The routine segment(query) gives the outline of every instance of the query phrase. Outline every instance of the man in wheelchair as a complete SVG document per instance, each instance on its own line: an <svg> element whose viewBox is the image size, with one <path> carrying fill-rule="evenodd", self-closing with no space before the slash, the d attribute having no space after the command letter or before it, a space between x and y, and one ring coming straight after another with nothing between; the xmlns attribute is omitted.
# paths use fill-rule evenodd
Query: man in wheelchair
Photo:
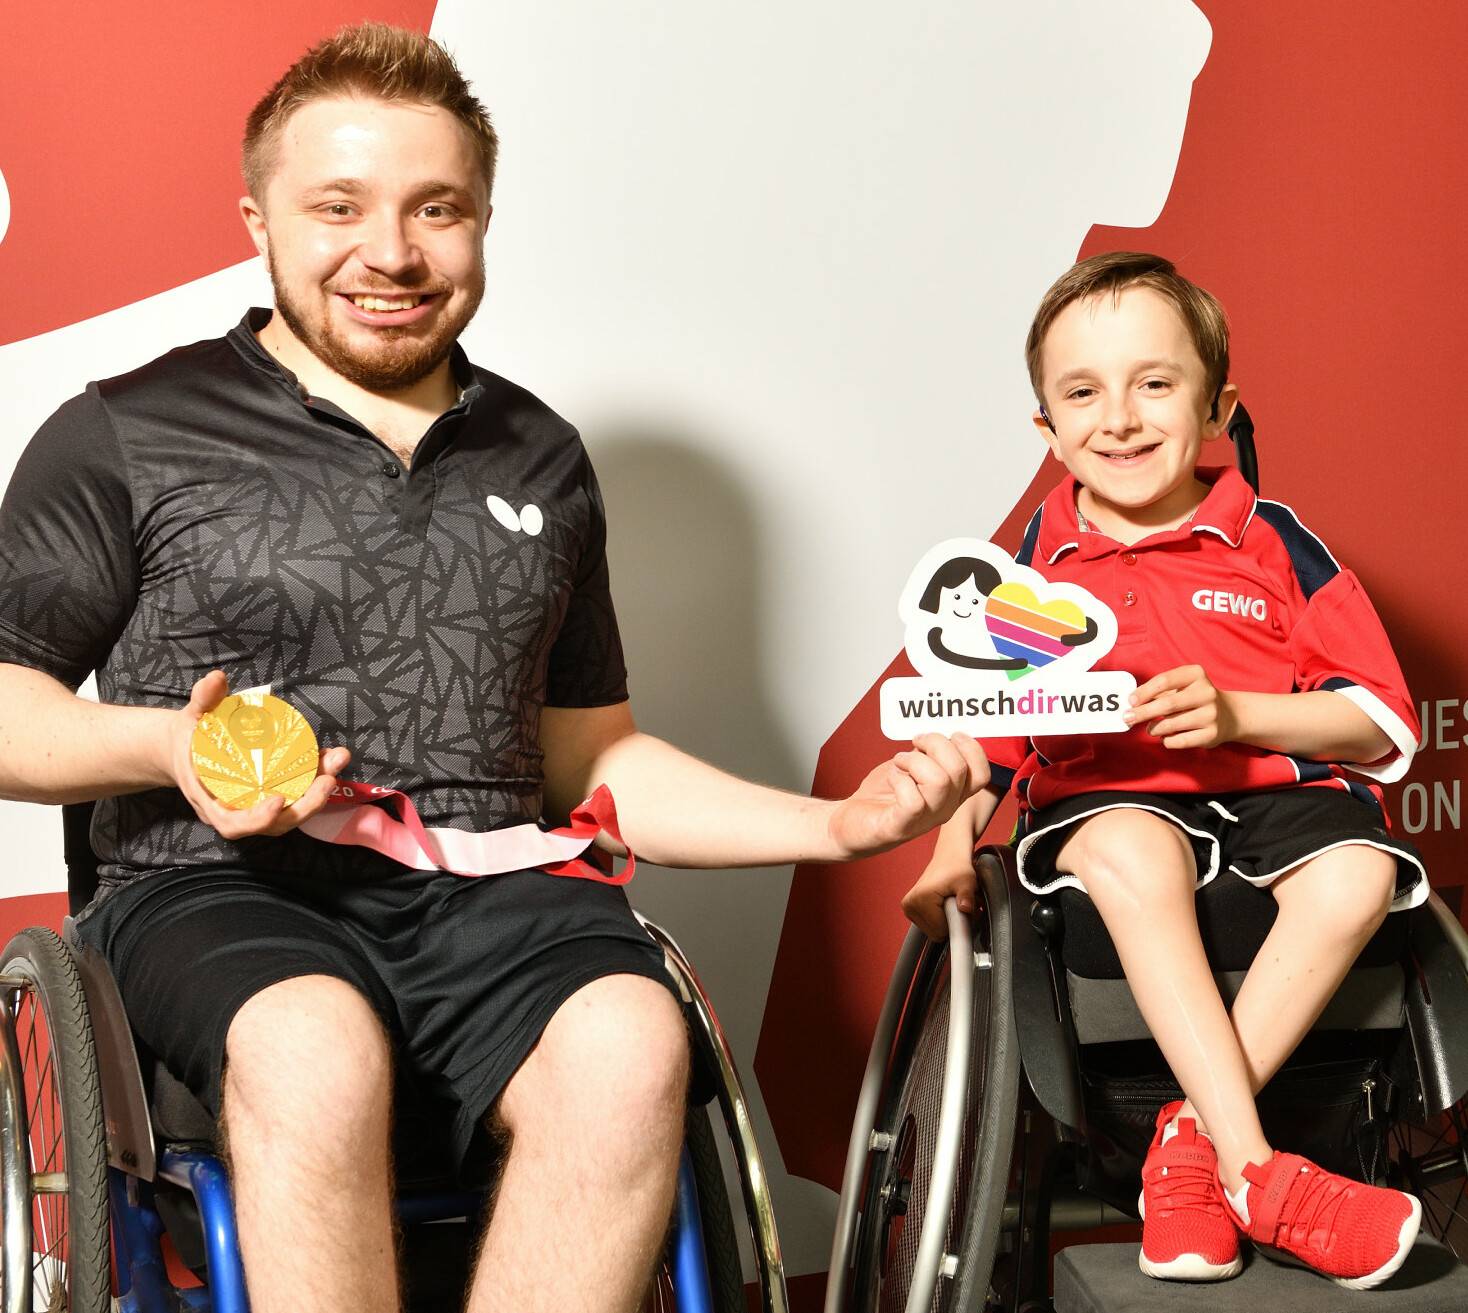
<svg viewBox="0 0 1468 1313"><path fill-rule="evenodd" d="M496 140L487 116L447 54L424 35L370 24L344 30L300 59L254 109L246 131L244 220L273 277L276 311L252 310L228 336L178 350L126 376L91 385L47 422L24 453L0 512L0 792L52 804L99 799L90 839L100 858L101 894L78 921L79 938L106 957L141 1041L219 1117L227 1133L243 1260L255 1311L398 1308L388 1131L395 1074L435 1095L461 1161L493 1130L509 1144L468 1307L629 1310L640 1301L668 1225L688 1074L685 1029L657 948L637 924L621 891L541 828L605 786L592 829L660 864L719 867L843 859L896 845L946 819L988 776L974 741L928 736L836 803L792 796L734 779L635 729L608 582L602 500L577 432L533 396L469 362L456 341L481 301ZM317 777L293 806L277 795L233 811L203 789L190 756L193 730L235 687L272 689L306 715L324 744ZM430 831L475 859L448 869L337 841L317 827L350 762L355 779L405 795ZM73 694L95 669L100 704Z"/></svg>
<svg viewBox="0 0 1468 1313"><path fill-rule="evenodd" d="M1417 1233L1421 1205L1411 1195L1346 1179L1266 1142L1254 1098L1305 1036L1382 920L1427 898L1426 876L1415 848L1390 833L1378 784L1404 775L1418 739L1414 708L1389 642L1359 583L1285 505L1258 499L1236 470L1199 468L1203 444L1224 434L1238 394L1228 379L1228 327L1219 303L1157 256L1116 252L1077 263L1042 299L1026 344L1039 430L1069 473L1029 524L1019 559L1052 579L1082 585L1115 611L1119 641L1098 668L1128 669L1140 679L1123 734L985 742L994 781L943 826L932 861L903 901L909 917L934 939L944 934L943 898L974 907L973 848L1008 787L1018 794L1017 864L1028 890L1083 889L1106 924L1141 1014L1187 1098L1161 1108L1143 1172L1141 1270L1157 1278L1224 1279L1241 1271L1240 1233L1358 1289L1379 1284L1400 1266ZM1200 942L1193 891L1217 877L1269 887L1279 914L1230 1011L1225 1008Z"/></svg>

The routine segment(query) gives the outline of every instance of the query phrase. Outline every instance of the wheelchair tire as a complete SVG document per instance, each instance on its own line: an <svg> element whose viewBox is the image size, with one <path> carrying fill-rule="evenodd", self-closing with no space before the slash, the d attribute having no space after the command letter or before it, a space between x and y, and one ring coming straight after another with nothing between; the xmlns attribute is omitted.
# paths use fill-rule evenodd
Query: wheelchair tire
<svg viewBox="0 0 1468 1313"><path fill-rule="evenodd" d="M746 1313L744 1283L734 1219L723 1169L710 1120L710 1108L689 1107L685 1135L696 1181L703 1237L714 1313Z"/></svg>
<svg viewBox="0 0 1468 1313"><path fill-rule="evenodd" d="M29 928L13 936L0 958L0 974L13 985L7 992L7 1007L21 1058L29 1136L33 1239L32 1289L35 1313L107 1313L111 1297L106 1143L95 1050L82 982L65 943L49 929Z"/></svg>
<svg viewBox="0 0 1468 1313"><path fill-rule="evenodd" d="M975 961L969 1079L959 1165L943 1253L958 1260L954 1269L940 1274L931 1306L934 1313L979 1313L987 1304L1011 1172L1020 1064L1013 1012L1009 914L1003 872L988 856L980 864L980 898L971 920ZM898 1313L906 1307L924 1214L941 1097L949 1015L949 964L947 942L925 945L918 958L893 1044L887 1079L874 1128L876 1147L869 1156L855 1245L851 1308Z"/></svg>
<svg viewBox="0 0 1468 1313"><path fill-rule="evenodd" d="M674 1313L687 1308L709 1309L710 1313L748 1313L735 1228L722 1167L707 1107L689 1106L684 1140L693 1169L707 1270L709 1303L683 1298L682 1302L674 1279L672 1246L660 1265L641 1313Z"/></svg>

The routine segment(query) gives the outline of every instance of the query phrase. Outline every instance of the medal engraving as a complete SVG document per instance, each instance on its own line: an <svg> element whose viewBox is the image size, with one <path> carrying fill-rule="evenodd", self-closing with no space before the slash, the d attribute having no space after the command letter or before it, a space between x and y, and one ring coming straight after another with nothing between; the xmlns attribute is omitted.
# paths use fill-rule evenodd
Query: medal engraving
<svg viewBox="0 0 1468 1313"><path fill-rule="evenodd" d="M250 692L228 696L214 711L201 717L191 741L193 764L204 787L224 805L233 809L248 809L272 793L283 795L290 804L301 798L318 772L319 750L315 735L306 719L286 702L267 693Z"/></svg>

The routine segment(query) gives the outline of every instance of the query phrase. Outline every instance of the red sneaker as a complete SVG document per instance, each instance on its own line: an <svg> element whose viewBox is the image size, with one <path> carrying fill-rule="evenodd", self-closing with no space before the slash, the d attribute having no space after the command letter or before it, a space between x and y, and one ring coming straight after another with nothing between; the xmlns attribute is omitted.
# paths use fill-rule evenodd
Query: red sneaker
<svg viewBox="0 0 1468 1313"><path fill-rule="evenodd" d="M1242 1267L1237 1230L1225 1212L1217 1177L1217 1158L1210 1139L1198 1133L1194 1119L1180 1118L1174 1128L1170 1124L1182 1105L1176 1101L1163 1107L1157 1118L1157 1130L1142 1169L1143 1190L1138 1204L1144 1223L1139 1265L1143 1273L1156 1278L1192 1281L1219 1280L1237 1275Z"/></svg>
<svg viewBox="0 0 1468 1313"><path fill-rule="evenodd" d="M1348 1288L1367 1289L1385 1280L1400 1267L1415 1240L1422 1215L1418 1199L1401 1191L1368 1185L1326 1171L1300 1156L1278 1153L1265 1165L1250 1164L1243 1169L1247 1184L1237 1195L1224 1194L1225 1203L1236 1224L1257 1243L1283 1251Z"/></svg>

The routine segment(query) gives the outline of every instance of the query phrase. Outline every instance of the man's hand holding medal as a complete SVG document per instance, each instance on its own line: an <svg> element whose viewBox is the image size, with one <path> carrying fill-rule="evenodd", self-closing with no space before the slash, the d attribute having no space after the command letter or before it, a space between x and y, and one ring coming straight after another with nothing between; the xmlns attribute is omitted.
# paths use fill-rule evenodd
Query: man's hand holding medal
<svg viewBox="0 0 1468 1313"><path fill-rule="evenodd" d="M170 766L174 779L200 819L226 839L282 835L324 808L351 757L344 746L320 750L311 727L300 713L280 699L264 693L229 694L227 677L215 670L195 683L172 740Z"/></svg>

